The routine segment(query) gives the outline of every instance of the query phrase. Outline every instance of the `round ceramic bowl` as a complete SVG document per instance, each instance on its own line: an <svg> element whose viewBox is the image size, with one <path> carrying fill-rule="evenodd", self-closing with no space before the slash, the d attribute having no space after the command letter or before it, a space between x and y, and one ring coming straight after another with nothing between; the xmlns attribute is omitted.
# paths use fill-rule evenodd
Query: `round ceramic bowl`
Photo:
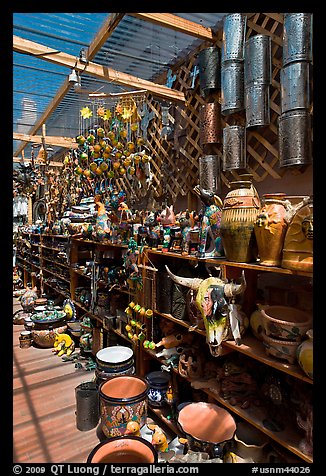
<svg viewBox="0 0 326 476"><path fill-rule="evenodd" d="M296 360L297 349L300 344L300 341L290 340L282 340L271 337L267 335L264 331L262 334L264 347L265 347L265 351L267 355L271 355L278 358L278 359L285 360L290 364L295 364Z"/></svg>
<svg viewBox="0 0 326 476"><path fill-rule="evenodd" d="M108 440L101 442L92 450L87 459L87 463L122 463L124 464L129 463L136 464L157 463L158 459L158 455L153 445L141 437L131 436L120 436L112 437Z"/></svg>
<svg viewBox="0 0 326 476"><path fill-rule="evenodd" d="M312 320L312 316L306 312L289 306L272 305L266 307L261 310L262 324L266 335L280 339L296 341L301 341L306 332L311 328Z"/></svg>
<svg viewBox="0 0 326 476"><path fill-rule="evenodd" d="M96 353L96 363L99 370L104 372L111 373L117 373L125 371L131 368L134 364L134 356L133 351L131 348L124 346L114 346L110 347L107 347L100 350Z"/></svg>

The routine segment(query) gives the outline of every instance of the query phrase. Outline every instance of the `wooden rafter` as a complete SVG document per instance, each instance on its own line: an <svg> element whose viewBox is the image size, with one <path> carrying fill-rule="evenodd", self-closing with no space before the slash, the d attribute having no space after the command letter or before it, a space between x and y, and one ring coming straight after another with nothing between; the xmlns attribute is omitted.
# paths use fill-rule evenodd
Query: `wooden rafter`
<svg viewBox="0 0 326 476"><path fill-rule="evenodd" d="M55 136L46 136L46 141L47 145L49 145L66 148L77 148L77 145L75 139L71 138ZM20 140L26 142L32 142L36 144L42 144L42 136L35 135L29 134L17 133L13 133L13 140Z"/></svg>
<svg viewBox="0 0 326 476"><path fill-rule="evenodd" d="M179 17L170 13L128 13L128 14L147 21L154 23L163 27L169 28L174 30L197 38L205 41L216 42L216 37L211 28L205 27L201 25L196 23Z"/></svg>
<svg viewBox="0 0 326 476"><path fill-rule="evenodd" d="M92 60L104 43L109 37L122 19L124 15L123 13L112 13L107 19L104 24L95 37L88 49L87 55L87 60ZM70 89L71 85L67 78L58 91L55 96L39 119L30 130L29 134L33 135L45 123L48 118L61 102ZM28 142L23 142L14 153L14 156L18 156L26 146Z"/></svg>
<svg viewBox="0 0 326 476"><path fill-rule="evenodd" d="M91 62L90 61L86 64L78 59L74 56L60 51L54 50L38 43L18 37L13 35L13 47L14 51L25 54L29 54L61 66L65 66L69 68L73 68L77 71L86 73L91 76L126 86L138 89L146 89L154 95L160 97L173 101L185 102L185 97L183 93L160 84L154 83L132 75L117 71L111 68Z"/></svg>

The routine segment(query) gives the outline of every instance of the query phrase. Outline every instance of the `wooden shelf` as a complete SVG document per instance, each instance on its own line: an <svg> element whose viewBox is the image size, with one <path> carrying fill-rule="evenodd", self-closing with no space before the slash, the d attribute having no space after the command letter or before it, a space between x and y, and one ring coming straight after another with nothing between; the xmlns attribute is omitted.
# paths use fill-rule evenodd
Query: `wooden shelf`
<svg viewBox="0 0 326 476"><path fill-rule="evenodd" d="M195 332L206 337L206 332L203 330L195 328L192 324L186 321L181 320L176 318L170 314L161 313L158 311L154 310L154 313L162 317L170 320L176 323L177 324L182 326L186 328L191 332Z"/></svg>
<svg viewBox="0 0 326 476"><path fill-rule="evenodd" d="M128 245L126 244L118 244L107 241L103 242L99 242L92 240L77 238L72 238L74 242L75 242L83 244L94 244L98 246L112 247L123 248L128 248Z"/></svg>
<svg viewBox="0 0 326 476"><path fill-rule="evenodd" d="M246 409L241 409L240 407L231 405L230 403L215 392L207 388L201 388L205 393L229 410L248 422L267 435L272 439L281 445L306 461L312 464L312 458L301 452L299 448L299 444L302 437L295 429L288 428L281 432L274 432L264 427L263 422L268 416L265 410L261 407L253 406ZM156 352L148 349L144 349L146 353L157 360L162 364L163 364L162 360L156 356ZM182 378L184 378L191 383L191 379L180 376L177 368L173 368L173 371Z"/></svg>
<svg viewBox="0 0 326 476"><path fill-rule="evenodd" d="M179 429L176 423L167 418L169 413L169 409L166 405L166 407L159 408L155 408L148 405L148 412L151 413L151 412L157 417L175 434L176 434L181 437L184 437L184 435Z"/></svg>
<svg viewBox="0 0 326 476"><path fill-rule="evenodd" d="M260 272L269 272L281 274L296 275L310 277L314 276L312 272L297 271L279 267L270 267L261 265L258 263L238 263L229 261L224 258L199 258L195 256L183 255L177 253L169 252L165 252L148 249L147 247L146 252L148 253L172 258L176 258L184 260L189 260L197 262L203 262L209 264L214 264L215 266L222 265L244 269L248 269L253 270Z"/></svg>
<svg viewBox="0 0 326 476"><path fill-rule="evenodd" d="M60 252L61 251L60 249L51 247L41 244L41 247L47 249L54 251Z"/></svg>
<svg viewBox="0 0 326 476"><path fill-rule="evenodd" d="M64 281L70 284L70 280L66 279L68 278L63 277L56 273L46 268L43 268L43 271L47 272Z"/></svg>
<svg viewBox="0 0 326 476"><path fill-rule="evenodd" d="M51 288L55 291L62 295L66 298L70 298L70 296L69 292L65 292L60 290L54 286L50 283L46 282L48 281L43 280L43 284L50 287Z"/></svg>
<svg viewBox="0 0 326 476"><path fill-rule="evenodd" d="M263 343L253 336L249 335L244 335L242 339L242 344L239 346L236 345L234 341L223 341L222 346L244 354L252 358L276 369L293 376L298 379L302 380L308 383L312 384L313 380L306 376L297 364L290 364L266 354L264 348Z"/></svg>
<svg viewBox="0 0 326 476"><path fill-rule="evenodd" d="M70 266L67 265L56 261L54 261L47 257L42 256L42 260L43 259L52 263L56 265L62 266L63 267L67 269L70 269Z"/></svg>

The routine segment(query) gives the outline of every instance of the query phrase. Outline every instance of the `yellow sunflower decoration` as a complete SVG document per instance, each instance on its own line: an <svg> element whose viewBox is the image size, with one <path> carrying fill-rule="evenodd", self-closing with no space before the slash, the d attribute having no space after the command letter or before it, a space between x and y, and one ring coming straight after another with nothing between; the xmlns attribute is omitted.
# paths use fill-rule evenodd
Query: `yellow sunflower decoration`
<svg viewBox="0 0 326 476"><path fill-rule="evenodd" d="M106 109L102 117L103 117L104 120L110 120L112 116L112 114L110 110L108 109Z"/></svg>
<svg viewBox="0 0 326 476"><path fill-rule="evenodd" d="M90 109L89 107L83 107L80 111L81 115L84 119L88 119L88 118L92 117L93 113Z"/></svg>

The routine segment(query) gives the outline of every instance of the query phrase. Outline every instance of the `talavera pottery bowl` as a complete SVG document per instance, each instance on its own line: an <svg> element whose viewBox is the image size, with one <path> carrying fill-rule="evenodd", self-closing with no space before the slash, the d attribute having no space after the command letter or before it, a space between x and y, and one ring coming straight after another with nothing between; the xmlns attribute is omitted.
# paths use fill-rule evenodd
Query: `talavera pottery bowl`
<svg viewBox="0 0 326 476"><path fill-rule="evenodd" d="M188 403L180 409L178 416L178 423L181 429L185 434L187 438L187 444L190 450L207 452L211 458L222 455L223 449L225 443L233 438L236 430L236 424L232 415L225 409L215 404L203 402Z"/></svg>
<svg viewBox="0 0 326 476"><path fill-rule="evenodd" d="M263 327L267 336L274 337L278 339L292 340L301 341L308 329L311 328L312 320L312 316L305 311L288 306L280 306L274 305L272 306L267 306L261 310L262 322Z"/></svg>
<svg viewBox="0 0 326 476"><path fill-rule="evenodd" d="M131 348L124 346L110 346L112 347L107 347L100 350L96 353L96 362L98 369L104 372L111 373L116 373L125 371L133 367L134 363L134 356L133 351Z"/></svg>
<svg viewBox="0 0 326 476"><path fill-rule="evenodd" d="M158 455L153 445L143 438L130 435L132 436L113 437L100 443L91 451L87 459L87 463L119 463L144 464L148 463L153 464L157 463L158 459Z"/></svg>
<svg viewBox="0 0 326 476"><path fill-rule="evenodd" d="M265 349L266 354L271 355L278 358L283 360L287 360L291 364L295 364L296 360L297 349L300 344L300 341L290 340L282 340L273 338L267 335L264 331L262 334L263 338L263 342Z"/></svg>

